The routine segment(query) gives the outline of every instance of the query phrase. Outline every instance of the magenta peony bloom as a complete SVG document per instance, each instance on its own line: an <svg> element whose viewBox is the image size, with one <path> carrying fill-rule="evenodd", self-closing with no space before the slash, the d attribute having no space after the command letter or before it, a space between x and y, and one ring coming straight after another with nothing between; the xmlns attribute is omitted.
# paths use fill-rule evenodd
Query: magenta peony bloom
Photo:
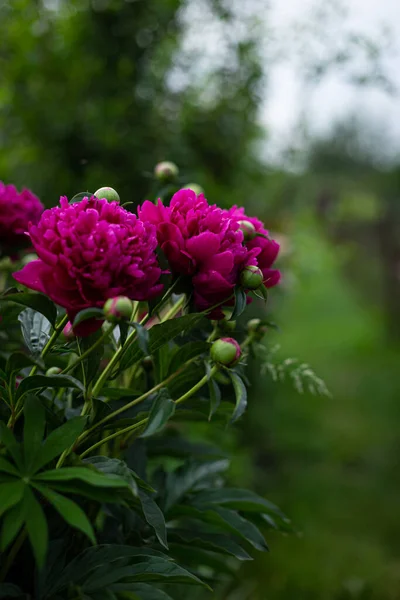
<svg viewBox="0 0 400 600"><path fill-rule="evenodd" d="M102 307L107 299L122 295L134 300L148 300L162 291L162 285L158 283L161 273L155 253L157 243L154 226L149 223L145 223L116 203L94 197L84 198L81 202L70 205L66 197L61 197L60 206L45 211L37 225L30 226L29 233L39 259L28 264L20 271L13 275L18 282L30 288L48 295L53 301L66 309L71 322L80 310L90 307ZM87 335L102 325L100 320L84 322L75 329L76 335Z"/></svg>
<svg viewBox="0 0 400 600"><path fill-rule="evenodd" d="M0 181L0 244L6 249L10 248L14 253L16 248L29 242L29 238L25 235L28 229L30 223L37 224L44 209L44 207L40 201L31 191L24 188L20 194L14 185L6 185Z"/></svg>
<svg viewBox="0 0 400 600"><path fill-rule="evenodd" d="M269 288L278 284L280 279L280 274L279 270L271 268L277 257L279 250L279 244L275 241L269 238L258 236L252 237L250 234L249 238L245 243L246 247L252 251L256 251L256 262L251 262L260 268L264 277L264 285ZM264 227L263 223L257 217L248 217L245 213L242 207L234 206L225 213L230 217L243 225L243 222L249 222L254 226L255 232L269 237L269 233Z"/></svg>
<svg viewBox="0 0 400 600"><path fill-rule="evenodd" d="M171 200L169 207L165 207L159 199L157 206L146 200L138 210L139 217L156 225L158 241L168 261L173 273L191 277L194 290L194 302L199 310L205 310L216 304L229 300L239 279L240 272L246 265L256 263L256 256L259 250L250 250L243 243L243 234L236 219L232 219L226 212L214 205L209 205L203 194L197 195L191 189L184 189L177 192ZM211 313L212 318L219 319L224 317L220 307Z"/></svg>

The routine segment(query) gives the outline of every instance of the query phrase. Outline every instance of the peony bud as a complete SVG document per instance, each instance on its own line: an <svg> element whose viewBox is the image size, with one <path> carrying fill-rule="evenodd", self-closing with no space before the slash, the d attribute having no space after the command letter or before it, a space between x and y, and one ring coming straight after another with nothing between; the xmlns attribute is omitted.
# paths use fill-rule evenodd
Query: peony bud
<svg viewBox="0 0 400 600"><path fill-rule="evenodd" d="M224 337L214 342L212 345L210 354L213 361L222 365L227 366L232 366L237 363L241 355L241 349L239 344L234 338Z"/></svg>
<svg viewBox="0 0 400 600"><path fill-rule="evenodd" d="M63 334L66 339L71 340L75 338L76 337L74 332L73 329L71 322L68 322L65 326L63 330Z"/></svg>
<svg viewBox="0 0 400 600"><path fill-rule="evenodd" d="M54 366L48 369L45 374L47 376L52 376L60 374L62 370L61 368Z"/></svg>
<svg viewBox="0 0 400 600"><path fill-rule="evenodd" d="M153 360L151 356L145 356L142 361L142 366L145 371L150 371L153 369L154 365Z"/></svg>
<svg viewBox="0 0 400 600"><path fill-rule="evenodd" d="M218 328L220 331L225 332L231 332L235 330L236 328L236 321L232 320L229 320L232 314L232 310L228 309L222 309L223 315L224 313L224 317L222 320L216 321L214 323Z"/></svg>
<svg viewBox="0 0 400 600"><path fill-rule="evenodd" d="M99 199L105 199L110 202L117 201L115 202L120 202L120 198L119 195L116 190L110 187L102 187L97 190L94 195Z"/></svg>
<svg viewBox="0 0 400 600"><path fill-rule="evenodd" d="M104 305L103 310L106 320L110 322L117 322L122 319L130 319L133 311L133 303L128 297L124 296L118 296L107 300Z"/></svg>
<svg viewBox="0 0 400 600"><path fill-rule="evenodd" d="M189 184L185 184L185 186L181 189L189 189L193 191L196 195L204 194L204 189L199 185L195 183L187 183Z"/></svg>
<svg viewBox="0 0 400 600"><path fill-rule="evenodd" d="M249 320L247 324L247 329L249 333L253 333L253 334L257 333L261 337L266 333L268 328L267 327L259 318L255 318L250 320Z"/></svg>
<svg viewBox="0 0 400 600"><path fill-rule="evenodd" d="M247 265L240 274L240 282L243 288L250 290L256 290L262 285L263 281L263 274L261 270L256 266L252 265Z"/></svg>
<svg viewBox="0 0 400 600"><path fill-rule="evenodd" d="M240 229L243 233L245 243L246 242L251 240L255 237L256 231L255 226L250 221L246 220L242 220L238 221L239 225L240 225Z"/></svg>
<svg viewBox="0 0 400 600"><path fill-rule="evenodd" d="M172 162L166 161L158 163L155 167L154 172L156 179L162 182L169 182L175 180L179 174L179 170L177 166Z"/></svg>

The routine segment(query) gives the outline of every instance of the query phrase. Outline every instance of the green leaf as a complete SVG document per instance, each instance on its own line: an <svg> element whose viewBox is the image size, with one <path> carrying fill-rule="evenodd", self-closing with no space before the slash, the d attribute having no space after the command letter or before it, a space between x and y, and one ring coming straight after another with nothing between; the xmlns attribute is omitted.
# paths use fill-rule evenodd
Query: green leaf
<svg viewBox="0 0 400 600"><path fill-rule="evenodd" d="M86 417L74 417L51 432L40 449L33 466L34 470L37 471L55 458L61 455L63 451L71 446L84 429L86 422Z"/></svg>
<svg viewBox="0 0 400 600"><path fill-rule="evenodd" d="M74 195L73 197L69 202L69 204L77 203L84 199L86 197L90 199L94 194L88 191L86 192L76 193L78 194Z"/></svg>
<svg viewBox="0 0 400 600"><path fill-rule="evenodd" d="M153 326L149 331L149 345L148 343L149 354L153 354L164 345L175 338L182 333L191 329L203 318L203 314L198 313L191 314L165 321L166 322ZM122 357L120 365L120 370L122 371L141 359L142 355L137 339L132 344L127 347Z"/></svg>
<svg viewBox="0 0 400 600"><path fill-rule="evenodd" d="M167 534L165 520L163 513L153 498L141 490L139 490L139 497L145 518L148 524L153 528L160 543L164 548L168 549Z"/></svg>
<svg viewBox="0 0 400 600"><path fill-rule="evenodd" d="M125 495L119 492L116 495L115 488L109 488L94 486L87 484L80 480L57 481L51 481L51 488L64 494L81 496L83 498L87 498L97 503L111 503L121 504L126 501ZM32 483L37 484L36 480Z"/></svg>
<svg viewBox="0 0 400 600"><path fill-rule="evenodd" d="M111 474L122 478L136 495L137 491L137 486L134 474L125 462L119 459L103 456L95 456L83 460L83 462L93 465L97 470L107 475Z"/></svg>
<svg viewBox="0 0 400 600"><path fill-rule="evenodd" d="M24 515L23 504L24 503L20 502L15 505L4 515L2 528L0 536L0 548L3 553L6 549L13 541L19 532L24 522Z"/></svg>
<svg viewBox="0 0 400 600"><path fill-rule="evenodd" d="M33 357L27 355L22 352L13 352L9 357L6 364L6 373L9 377L13 372L17 372L24 368L29 367L36 366L42 369L44 368L44 362L38 359L35 360Z"/></svg>
<svg viewBox="0 0 400 600"><path fill-rule="evenodd" d="M1 583L0 586L0 599L18 598L20 599L24 597L24 595L21 589L17 586L13 584L7 583Z"/></svg>
<svg viewBox="0 0 400 600"><path fill-rule="evenodd" d="M9 301L28 307L40 313L47 318L54 328L57 317L57 310L54 304L47 296L38 293L22 292L6 294L0 296L0 302Z"/></svg>
<svg viewBox="0 0 400 600"><path fill-rule="evenodd" d="M16 440L13 434L4 422L0 421L0 439L1 443L5 446L10 454L14 460L18 468L22 470L23 464L21 449L21 446Z"/></svg>
<svg viewBox="0 0 400 600"><path fill-rule="evenodd" d="M84 358L83 364L86 380L86 387L96 377L104 354L104 344L100 344L94 349L90 353L85 360ZM99 330L86 337L78 340L78 345L81 353L83 353L90 349L102 336L102 331L100 328Z"/></svg>
<svg viewBox="0 0 400 600"><path fill-rule="evenodd" d="M42 485L35 484L35 486L45 498L47 498L65 521L72 527L84 533L94 545L96 543L95 535L91 523L83 510L73 501Z"/></svg>
<svg viewBox="0 0 400 600"><path fill-rule="evenodd" d="M115 488L128 487L127 482L123 479L114 475L105 475L89 468L81 467L65 467L63 468L50 470L35 476L35 481L58 482L74 480L75 479L80 480L90 485L109 488Z"/></svg>
<svg viewBox="0 0 400 600"><path fill-rule="evenodd" d="M228 536L223 534L207 533L199 531L192 532L188 530L178 529L171 529L169 532L171 541L183 542L187 545L233 556L239 560L252 560L252 557L237 543Z"/></svg>
<svg viewBox="0 0 400 600"><path fill-rule="evenodd" d="M169 396L169 392L166 388L162 388L154 402L149 413L148 422L145 429L141 435L141 437L149 437L160 431L174 414L175 412L175 404Z"/></svg>
<svg viewBox="0 0 400 600"><path fill-rule="evenodd" d="M163 553L144 547L136 548L128 545L104 544L89 548L82 552L71 561L64 570L62 574L53 587L48 592L48 597L52 597L56 592L71 584L79 585L86 581L90 573L95 569L106 571L114 568L116 561L120 559L129 562L136 560L142 560L149 557L163 557ZM168 557L164 559L168 561Z"/></svg>
<svg viewBox="0 0 400 600"><path fill-rule="evenodd" d="M196 342L190 342L182 346L173 354L169 364L168 373L174 373L187 361L209 352L210 344L202 341Z"/></svg>
<svg viewBox="0 0 400 600"><path fill-rule="evenodd" d="M26 392L42 388L52 388L56 389L63 388L71 388L78 389L84 392L84 388L81 382L73 377L68 375L56 375L52 376L40 375L31 375L22 380L16 392L16 400L22 397Z"/></svg>
<svg viewBox="0 0 400 600"><path fill-rule="evenodd" d="M221 392L219 387L215 379L211 378L208 381L209 392L210 398L210 403L209 422L212 417L216 412L221 402Z"/></svg>
<svg viewBox="0 0 400 600"><path fill-rule="evenodd" d="M91 308L83 309L76 315L73 321L73 327L75 327L81 323L89 319L99 319L104 320L104 313L102 309L93 307Z"/></svg>
<svg viewBox="0 0 400 600"><path fill-rule="evenodd" d="M233 488L222 488L220 489L210 489L197 493L193 504L196 506L205 506L216 505L225 506L236 510L243 511L263 513L272 513L285 518L285 516L276 505L248 490Z"/></svg>
<svg viewBox="0 0 400 600"><path fill-rule="evenodd" d="M229 320L236 320L244 311L247 305L247 297L245 291L240 286L236 286L235 291L235 302L234 309Z"/></svg>
<svg viewBox="0 0 400 600"><path fill-rule="evenodd" d="M24 509L24 517L29 538L32 547L36 562L39 568L43 568L46 559L48 542L48 528L45 516L40 504L29 487L25 486L23 501Z"/></svg>
<svg viewBox="0 0 400 600"><path fill-rule="evenodd" d="M268 546L260 530L251 522L241 516L238 512L224 508L219 507L213 509L223 520L235 534L240 536L242 539L247 540L255 549L262 551L268 551Z"/></svg>
<svg viewBox="0 0 400 600"><path fill-rule="evenodd" d="M81 587L84 591L89 593L118 582L122 579L129 577L130 581L146 582L150 581L164 583L181 583L208 586L194 575L171 561L156 557L149 557L136 564L121 567L115 566L107 572L103 568L98 569L91 573Z"/></svg>
<svg viewBox="0 0 400 600"><path fill-rule="evenodd" d="M236 405L233 413L231 419L231 423L235 422L238 419L242 416L246 409L247 405L247 391L245 385L242 380L240 376L235 372L231 370L227 370L228 373L231 379L235 394L236 400Z"/></svg>
<svg viewBox="0 0 400 600"><path fill-rule="evenodd" d="M140 600L173 600L170 596L163 591L158 589L151 585L145 584L140 584L137 583L133 584L116 584L108 588L115 592L131 591L137 594Z"/></svg>
<svg viewBox="0 0 400 600"><path fill-rule="evenodd" d="M188 462L177 469L173 472L169 473L167 481L167 491L165 503L165 510L167 511L175 504L186 494L192 490L199 482L213 477L217 474L225 471L229 466L229 460L219 460L217 461L201 463Z"/></svg>
<svg viewBox="0 0 400 600"><path fill-rule="evenodd" d="M21 475L18 471L9 461L2 457L0 457L0 472L8 473L9 474L18 477Z"/></svg>
<svg viewBox="0 0 400 600"><path fill-rule="evenodd" d="M24 452L24 461L28 473L30 473L35 460L36 455L40 451L45 427L45 422L44 409L41 403L36 396L29 395L24 405L24 442L23 446Z"/></svg>
<svg viewBox="0 0 400 600"><path fill-rule="evenodd" d="M23 495L25 487L24 483L20 480L17 481L4 483L0 483L0 516L4 513L10 508L15 505L19 503Z"/></svg>
<svg viewBox="0 0 400 600"><path fill-rule="evenodd" d="M142 351L144 355L149 355L149 339L150 341L149 331L144 327L138 323L134 322L130 322L130 325L135 328L136 332L136 338L139 349Z"/></svg>
<svg viewBox="0 0 400 600"><path fill-rule="evenodd" d="M48 319L38 312L28 307L19 314L18 319L20 321L23 337L26 345L34 356L38 356L46 345L50 338L51 323Z"/></svg>

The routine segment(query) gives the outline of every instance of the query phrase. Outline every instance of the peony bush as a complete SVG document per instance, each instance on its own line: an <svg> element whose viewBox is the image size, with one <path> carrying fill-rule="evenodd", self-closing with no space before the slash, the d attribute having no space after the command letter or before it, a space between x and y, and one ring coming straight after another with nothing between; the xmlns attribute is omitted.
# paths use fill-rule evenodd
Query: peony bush
<svg viewBox="0 0 400 600"><path fill-rule="evenodd" d="M211 589L217 596L236 584L239 561L250 560L255 552L268 550L265 536L270 528L290 532L290 523L278 507L252 491L230 487L226 452L214 444L246 411L247 399L245 370L248 355L257 352L269 326L263 317L246 323L246 307L256 297L267 300L267 290L279 283L280 273L273 267L279 248L261 222L236 206L226 211L208 202L200 187L179 189L170 199L145 200L135 214L124 207L115 189L101 188L94 194L79 194L70 201L64 196L56 207L43 211L39 200L27 191L19 196L13 187L0 185L0 230L7 241L23 234L36 254L19 258L12 273L14 283L0 295L2 353L0 359L0 597L52 600L125 598L155 600L208 597ZM173 163L162 163L155 168L155 178L162 183L176 181L179 172Z"/></svg>

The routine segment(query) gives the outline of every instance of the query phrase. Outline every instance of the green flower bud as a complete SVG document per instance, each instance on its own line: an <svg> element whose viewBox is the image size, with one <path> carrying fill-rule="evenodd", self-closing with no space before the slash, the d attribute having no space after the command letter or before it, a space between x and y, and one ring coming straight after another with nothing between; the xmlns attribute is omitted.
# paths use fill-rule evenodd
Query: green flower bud
<svg viewBox="0 0 400 600"><path fill-rule="evenodd" d="M52 376L60 374L62 370L61 368L54 366L48 369L45 374L47 376Z"/></svg>
<svg viewBox="0 0 400 600"><path fill-rule="evenodd" d="M243 270L240 275L240 282L243 288L250 290L256 290L262 285L263 281L263 274L261 270L256 266L248 265Z"/></svg>
<svg viewBox="0 0 400 600"><path fill-rule="evenodd" d="M133 303L128 297L122 296L117 297L111 298L106 301L103 308L104 315L107 321L114 323L119 321L122 319L130 319L133 311Z"/></svg>
<svg viewBox="0 0 400 600"><path fill-rule="evenodd" d="M178 169L177 165L172 162L166 161L162 161L155 166L154 172L156 179L162 182L168 182L172 181L176 179L179 173L179 169Z"/></svg>
<svg viewBox="0 0 400 600"><path fill-rule="evenodd" d="M188 183L187 185L186 183L182 189L190 189L197 195L204 194L204 189L199 185L195 183Z"/></svg>
<svg viewBox="0 0 400 600"><path fill-rule="evenodd" d="M224 319L217 321L214 322L214 325L216 325L220 331L225 332L231 332L235 330L236 328L236 321L233 321L229 320L232 313L232 310L226 309L221 309L224 314Z"/></svg>
<svg viewBox="0 0 400 600"><path fill-rule="evenodd" d="M151 356L145 356L142 361L142 365L144 370L146 371L150 371L153 369L154 363L153 365L153 360Z"/></svg>
<svg viewBox="0 0 400 600"><path fill-rule="evenodd" d="M120 202L120 199L119 195L116 190L110 187L102 187L97 190L94 195L99 199L105 199L109 202L114 202L112 201Z"/></svg>
<svg viewBox="0 0 400 600"><path fill-rule="evenodd" d="M241 354L241 350L240 346L236 340L232 338L225 337L217 340L212 344L210 354L213 361L222 365L227 366L232 366L237 363L240 358Z"/></svg>
<svg viewBox="0 0 400 600"><path fill-rule="evenodd" d="M266 333L268 328L267 327L259 318L255 318L250 320L249 320L247 324L247 329L249 333L257 333L261 337Z"/></svg>
<svg viewBox="0 0 400 600"><path fill-rule="evenodd" d="M248 220L241 220L238 222L240 226L240 229L243 233L245 243L247 241L248 241L252 240L255 236L256 232L255 226Z"/></svg>
<svg viewBox="0 0 400 600"><path fill-rule="evenodd" d="M25 255L24 255L21 262L24 266L30 263L35 260L38 260L38 256L36 254L30 253Z"/></svg>

